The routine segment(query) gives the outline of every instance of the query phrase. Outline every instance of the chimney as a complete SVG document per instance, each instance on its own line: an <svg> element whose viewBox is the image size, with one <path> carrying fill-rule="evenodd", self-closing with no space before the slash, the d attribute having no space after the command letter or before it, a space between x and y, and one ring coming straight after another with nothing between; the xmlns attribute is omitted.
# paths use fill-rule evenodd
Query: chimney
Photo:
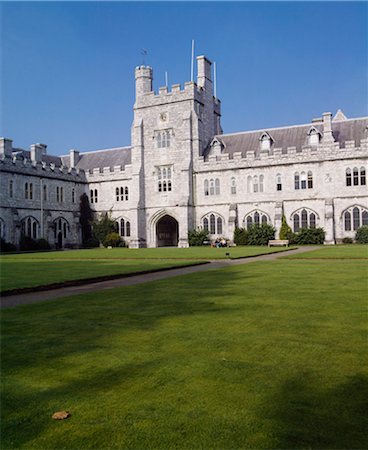
<svg viewBox="0 0 368 450"><path fill-rule="evenodd" d="M38 143L31 145L31 161L34 162L41 162L42 160L42 155L46 154L46 151L47 145Z"/></svg>
<svg viewBox="0 0 368 450"><path fill-rule="evenodd" d="M197 85L211 92L212 95L212 87L211 68L212 62L204 56L198 56L197 59Z"/></svg>
<svg viewBox="0 0 368 450"><path fill-rule="evenodd" d="M332 113L328 112L324 113L323 114L323 143L333 143L334 141L333 135L332 132Z"/></svg>
<svg viewBox="0 0 368 450"><path fill-rule="evenodd" d="M135 70L136 95L136 99L142 95L144 94L152 91L153 71L151 67L147 66L138 66Z"/></svg>
<svg viewBox="0 0 368 450"><path fill-rule="evenodd" d="M70 166L71 168L75 168L78 163L80 159L80 152L74 149L71 149L70 152Z"/></svg>
<svg viewBox="0 0 368 450"><path fill-rule="evenodd" d="M12 140L10 139L4 138L0 138L0 155L4 155L6 157L11 157L12 155Z"/></svg>

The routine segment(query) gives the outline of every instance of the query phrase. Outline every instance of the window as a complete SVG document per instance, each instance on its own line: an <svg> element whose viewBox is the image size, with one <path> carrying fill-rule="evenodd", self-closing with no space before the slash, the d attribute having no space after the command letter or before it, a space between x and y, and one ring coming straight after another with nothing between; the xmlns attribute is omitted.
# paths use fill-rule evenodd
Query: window
<svg viewBox="0 0 368 450"><path fill-rule="evenodd" d="M121 220L120 218L120 235L123 237L130 237L131 232L131 228L130 223L129 221L122 218Z"/></svg>
<svg viewBox="0 0 368 450"><path fill-rule="evenodd" d="M33 217L29 216L25 218L24 218L21 223L21 233L25 236L27 236L33 239L37 239L38 237L38 230L39 226L38 221Z"/></svg>
<svg viewBox="0 0 368 450"><path fill-rule="evenodd" d="M232 177L231 180L231 193L232 195L236 194L236 182L235 177Z"/></svg>
<svg viewBox="0 0 368 450"><path fill-rule="evenodd" d="M366 185L366 172L365 167L361 167L360 172L360 184L362 185Z"/></svg>
<svg viewBox="0 0 368 450"><path fill-rule="evenodd" d="M269 216L265 213L261 211L256 210L248 214L243 220L243 226L247 228L248 229L253 225L255 225L266 224L270 222L270 220Z"/></svg>
<svg viewBox="0 0 368 450"><path fill-rule="evenodd" d="M223 219L218 215L214 213L210 213L210 214L206 216L202 219L203 229L209 232L210 234L215 235L215 234L220 235L223 233Z"/></svg>
<svg viewBox="0 0 368 450"><path fill-rule="evenodd" d="M293 231L295 232L299 232L301 228L302 229L312 228L316 228L317 220L317 214L311 210L309 210L305 208L304 208L292 214Z"/></svg>
<svg viewBox="0 0 368 450"><path fill-rule="evenodd" d="M263 192L264 188L264 176L262 175L260 175L259 180L259 191L262 192Z"/></svg>
<svg viewBox="0 0 368 450"><path fill-rule="evenodd" d="M344 226L345 231L350 231L354 230L355 231L360 227L364 225L368 225L368 210L362 207L358 206L352 206L343 212Z"/></svg>
<svg viewBox="0 0 368 450"><path fill-rule="evenodd" d="M171 167L162 167L157 169L158 185L158 192L168 192L172 191L172 171ZM126 195L126 200L127 198L127 193Z"/></svg>
<svg viewBox="0 0 368 450"><path fill-rule="evenodd" d="M170 147L171 139L171 134L170 130L165 130L161 131L157 131L155 135L157 146L157 148L165 148Z"/></svg>
<svg viewBox="0 0 368 450"><path fill-rule="evenodd" d="M353 210L353 229L356 230L359 228L360 224L360 212L359 208L355 207Z"/></svg>
<svg viewBox="0 0 368 450"><path fill-rule="evenodd" d="M29 197L29 190L28 183L25 183L24 193L25 197L25 199L28 199Z"/></svg>
<svg viewBox="0 0 368 450"><path fill-rule="evenodd" d="M125 200L128 201L129 196L129 192L128 187L125 187Z"/></svg>
<svg viewBox="0 0 368 450"><path fill-rule="evenodd" d="M116 196L116 201L118 202L120 200L119 193L119 189L117 186L115 190Z"/></svg>
<svg viewBox="0 0 368 450"><path fill-rule="evenodd" d="M311 171L308 171L308 176L307 181L308 185L308 189L312 189L313 187L313 175Z"/></svg>
<svg viewBox="0 0 368 450"><path fill-rule="evenodd" d="M258 177L256 174L253 178L253 192L256 193L258 192Z"/></svg>
<svg viewBox="0 0 368 450"><path fill-rule="evenodd" d="M362 226L367 225L368 225L368 211L364 210L362 212Z"/></svg>
<svg viewBox="0 0 368 450"><path fill-rule="evenodd" d="M208 179L205 179L204 182L204 195L207 196L209 195L209 184Z"/></svg>
<svg viewBox="0 0 368 450"><path fill-rule="evenodd" d="M47 201L47 187L44 183L43 186L43 201Z"/></svg>
<svg viewBox="0 0 368 450"><path fill-rule="evenodd" d="M300 188L302 189L306 189L307 187L307 178L305 172L301 172L300 179Z"/></svg>
<svg viewBox="0 0 368 450"><path fill-rule="evenodd" d="M300 178L299 173L295 173L294 176L294 186L295 190L299 190L300 188Z"/></svg>
<svg viewBox="0 0 368 450"><path fill-rule="evenodd" d="M209 183L210 187L210 194L211 196L214 195L215 191L215 186L214 181L212 178Z"/></svg>
<svg viewBox="0 0 368 450"><path fill-rule="evenodd" d="M129 192L128 187L118 187L115 189L116 201L121 201L128 200L129 196Z"/></svg>
<svg viewBox="0 0 368 450"><path fill-rule="evenodd" d="M351 170L352 169L348 168L346 170L346 186L350 186L352 185L352 181Z"/></svg>
<svg viewBox="0 0 368 450"><path fill-rule="evenodd" d="M63 187L60 187L60 202L63 202L64 200L64 192Z"/></svg>
<svg viewBox="0 0 368 450"><path fill-rule="evenodd" d="M75 190L73 187L72 192L72 203L75 203Z"/></svg>
<svg viewBox="0 0 368 450"><path fill-rule="evenodd" d="M120 200L123 201L124 199L124 188L122 187L120 187Z"/></svg>
<svg viewBox="0 0 368 450"><path fill-rule="evenodd" d="M33 197L33 183L29 183L29 199L31 199L32 201Z"/></svg>
<svg viewBox="0 0 368 450"><path fill-rule="evenodd" d="M59 202L60 202L60 190L58 185L56 188L56 201ZM92 200L91 198L91 202L93 202Z"/></svg>
<svg viewBox="0 0 368 450"><path fill-rule="evenodd" d="M9 197L12 198L13 198L13 180L10 180L9 183Z"/></svg>
<svg viewBox="0 0 368 450"><path fill-rule="evenodd" d="M269 151L271 146L271 141L270 137L267 133L263 133L260 138L261 150L262 151Z"/></svg>
<svg viewBox="0 0 368 450"><path fill-rule="evenodd" d="M351 213L348 211L346 211L344 215L344 221L345 231L351 231Z"/></svg>
<svg viewBox="0 0 368 450"><path fill-rule="evenodd" d="M320 135L318 131L314 128L312 128L309 132L309 145L314 146L318 145L320 140Z"/></svg>
<svg viewBox="0 0 368 450"><path fill-rule="evenodd" d="M247 181L247 189L248 193L251 193L252 191L252 177L250 176L248 176Z"/></svg>
<svg viewBox="0 0 368 450"><path fill-rule="evenodd" d="M97 203L98 201L98 190L96 189L91 189L90 192L90 202L93 203Z"/></svg>
<svg viewBox="0 0 368 450"><path fill-rule="evenodd" d="M354 186L359 185L359 173L358 168L355 167L353 170L353 184Z"/></svg>
<svg viewBox="0 0 368 450"><path fill-rule="evenodd" d="M277 174L276 177L276 190L278 191L282 191L282 183L281 174Z"/></svg>
<svg viewBox="0 0 368 450"><path fill-rule="evenodd" d="M53 224L54 232L54 237L56 241L58 239L60 234L61 234L62 238L66 239L68 235L68 233L70 229L68 221L62 217L56 219Z"/></svg>
<svg viewBox="0 0 368 450"><path fill-rule="evenodd" d="M215 180L215 193L216 195L220 195L220 181L217 177Z"/></svg>

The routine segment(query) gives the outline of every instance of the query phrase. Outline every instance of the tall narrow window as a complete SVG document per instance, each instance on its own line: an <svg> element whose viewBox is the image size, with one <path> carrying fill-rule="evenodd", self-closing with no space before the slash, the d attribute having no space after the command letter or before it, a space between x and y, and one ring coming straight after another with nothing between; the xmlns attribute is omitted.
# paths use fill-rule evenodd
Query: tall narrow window
<svg viewBox="0 0 368 450"><path fill-rule="evenodd" d="M344 219L345 231L351 231L351 213L348 211L346 211L344 215Z"/></svg>
<svg viewBox="0 0 368 450"><path fill-rule="evenodd" d="M358 168L355 167L353 170L353 184L354 186L359 185L359 173Z"/></svg>
<svg viewBox="0 0 368 450"><path fill-rule="evenodd" d="M351 186L352 184L352 179L351 170L352 169L348 168L346 170L346 186Z"/></svg>
<svg viewBox="0 0 368 450"><path fill-rule="evenodd" d="M366 172L365 167L361 167L360 172L360 184L362 185L366 185Z"/></svg>
<svg viewBox="0 0 368 450"><path fill-rule="evenodd" d="M214 195L215 191L215 183L213 179L210 179L209 186L210 184L210 194L211 196Z"/></svg>
<svg viewBox="0 0 368 450"><path fill-rule="evenodd" d="M28 199L29 198L29 194L28 183L25 183L24 193L25 197L25 199Z"/></svg>
<svg viewBox="0 0 368 450"><path fill-rule="evenodd" d="M75 190L73 187L72 192L72 203L75 203Z"/></svg>
<svg viewBox="0 0 368 450"><path fill-rule="evenodd" d="M256 174L253 178L253 192L256 193L258 192L258 177Z"/></svg>
<svg viewBox="0 0 368 450"><path fill-rule="evenodd" d="M63 224L63 234L64 240L67 236L67 225L65 221Z"/></svg>
<svg viewBox="0 0 368 450"><path fill-rule="evenodd" d="M29 199L31 199L32 201L33 197L33 183L30 183L29 186Z"/></svg>
<svg viewBox="0 0 368 450"><path fill-rule="evenodd" d="M254 223L257 225L259 225L260 221L260 214L256 211L254 214Z"/></svg>
<svg viewBox="0 0 368 450"><path fill-rule="evenodd" d="M131 234L130 229L130 223L128 220L126 223L126 237L130 237L130 232Z"/></svg>
<svg viewBox="0 0 368 450"><path fill-rule="evenodd" d="M97 203L98 201L98 191L96 188L94 191L94 202Z"/></svg>
<svg viewBox="0 0 368 450"><path fill-rule="evenodd" d="M301 228L305 228L304 229L308 228L308 215L306 210L304 208L301 212Z"/></svg>
<svg viewBox="0 0 368 450"><path fill-rule="evenodd" d="M13 180L10 180L9 183L9 197L12 198L13 198Z"/></svg>
<svg viewBox="0 0 368 450"><path fill-rule="evenodd" d="M128 187L125 187L125 200L127 201L129 197L129 192Z"/></svg>
<svg viewBox="0 0 368 450"><path fill-rule="evenodd" d="M294 230L295 234L297 232L299 232L300 228L300 219L299 214L295 214L293 220Z"/></svg>
<svg viewBox="0 0 368 450"><path fill-rule="evenodd" d="M313 175L311 171L308 171L308 189L312 189L313 187Z"/></svg>
<svg viewBox="0 0 368 450"><path fill-rule="evenodd" d="M235 177L232 177L231 180L231 193L232 195L236 194L236 182Z"/></svg>
<svg viewBox="0 0 368 450"><path fill-rule="evenodd" d="M222 232L222 219L223 218L219 217L217 219L217 232L218 234L222 234L223 230Z"/></svg>
<svg viewBox="0 0 368 450"><path fill-rule="evenodd" d="M56 188L56 201L59 202L60 202L60 189L58 185ZM93 203L93 199L91 194L91 203ZM92 191L91 192L92 194Z"/></svg>
<svg viewBox="0 0 368 450"><path fill-rule="evenodd" d="M362 225L368 225L368 211L364 210L363 209L362 216Z"/></svg>
<svg viewBox="0 0 368 450"><path fill-rule="evenodd" d="M307 180L305 172L301 172L300 179L300 185L301 189L306 189L307 185Z"/></svg>
<svg viewBox="0 0 368 450"><path fill-rule="evenodd" d="M60 202L63 202L64 200L64 196L63 187L61 187L60 190Z"/></svg>
<svg viewBox="0 0 368 450"><path fill-rule="evenodd" d="M43 200L46 201L47 201L47 187L44 183L43 185Z"/></svg>
<svg viewBox="0 0 368 450"><path fill-rule="evenodd" d="M116 199L117 203L120 199L119 192L119 187L116 187L115 191Z"/></svg>
<svg viewBox="0 0 368 450"><path fill-rule="evenodd" d="M359 208L355 207L353 210L353 229L354 231L358 229L360 225L360 212Z"/></svg>
<svg viewBox="0 0 368 450"><path fill-rule="evenodd" d="M205 179L204 182L204 195L207 196L209 195L209 184L208 179Z"/></svg>
<svg viewBox="0 0 368 450"><path fill-rule="evenodd" d="M248 216L246 220L247 228L248 230L253 224L253 218L250 216Z"/></svg>
<svg viewBox="0 0 368 450"><path fill-rule="evenodd" d="M205 231L209 231L209 223L207 218L204 218L203 223L203 227Z"/></svg>
<svg viewBox="0 0 368 450"><path fill-rule="evenodd" d="M121 236L125 236L125 221L126 220L122 219L120 221L120 232Z"/></svg>
<svg viewBox="0 0 368 450"><path fill-rule="evenodd" d="M124 199L124 188L122 187L120 187L120 200L123 201Z"/></svg>
<svg viewBox="0 0 368 450"><path fill-rule="evenodd" d="M277 191L281 191L282 189L282 183L281 174L277 174L276 177L276 187Z"/></svg>
<svg viewBox="0 0 368 450"><path fill-rule="evenodd" d="M216 222L214 214L211 214L210 217L210 232L211 234L215 234L216 230Z"/></svg>
<svg viewBox="0 0 368 450"><path fill-rule="evenodd" d="M298 172L297 171L294 175L294 186L295 190L299 190L300 188L300 177Z"/></svg>
<svg viewBox="0 0 368 450"><path fill-rule="evenodd" d="M247 189L248 193L251 193L252 191L252 186L253 184L252 180L252 176L248 176L247 181Z"/></svg>
<svg viewBox="0 0 368 450"><path fill-rule="evenodd" d="M262 192L264 191L264 175L260 175L259 180L259 191Z"/></svg>
<svg viewBox="0 0 368 450"><path fill-rule="evenodd" d="M316 217L314 213L311 213L309 217L309 227L312 228L316 228Z"/></svg>
<svg viewBox="0 0 368 450"><path fill-rule="evenodd" d="M90 191L90 202L93 203L94 203L94 194L92 188ZM57 186L57 201L59 201L58 198L59 189Z"/></svg>
<svg viewBox="0 0 368 450"><path fill-rule="evenodd" d="M262 219L261 220L262 224L267 224L267 216L266 215L262 215Z"/></svg>
<svg viewBox="0 0 368 450"><path fill-rule="evenodd" d="M220 181L217 177L215 180L215 194L218 195L220 194Z"/></svg>

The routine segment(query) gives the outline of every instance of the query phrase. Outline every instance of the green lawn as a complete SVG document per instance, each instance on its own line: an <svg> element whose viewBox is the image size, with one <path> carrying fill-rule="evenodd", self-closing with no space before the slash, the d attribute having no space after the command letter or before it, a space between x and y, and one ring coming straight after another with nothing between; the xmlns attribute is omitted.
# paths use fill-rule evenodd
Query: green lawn
<svg viewBox="0 0 368 450"><path fill-rule="evenodd" d="M368 245L362 245L354 244L352 245L342 245L326 246L307 253L293 255L292 252L286 255L285 258L300 259L364 259L368 259Z"/></svg>
<svg viewBox="0 0 368 450"><path fill-rule="evenodd" d="M1 288L0 292L13 289L39 286L68 281L120 274L136 273L149 270L154 270L198 263L198 261L157 259L146 260L130 259L120 260L109 259L83 261L83 260L54 260L36 259L33 262L29 259L18 258L1 260L0 282Z"/></svg>
<svg viewBox="0 0 368 450"><path fill-rule="evenodd" d="M357 449L368 448L368 438L366 417L368 393L366 266L360 261L287 260L283 259L203 272L161 281L2 310L2 448L53 449L191 449L290 448ZM73 417L64 421L52 421L52 412L68 409Z"/></svg>
<svg viewBox="0 0 368 450"><path fill-rule="evenodd" d="M283 250L279 248L255 247L240 247L228 249L220 249L203 247L185 249L171 248L145 249L129 249L123 248L46 252L5 255L0 256L0 281L1 291L19 288L31 287L67 281L83 279L101 276L132 273L191 264L202 260L227 258L225 253L229 252L231 257L251 256Z"/></svg>

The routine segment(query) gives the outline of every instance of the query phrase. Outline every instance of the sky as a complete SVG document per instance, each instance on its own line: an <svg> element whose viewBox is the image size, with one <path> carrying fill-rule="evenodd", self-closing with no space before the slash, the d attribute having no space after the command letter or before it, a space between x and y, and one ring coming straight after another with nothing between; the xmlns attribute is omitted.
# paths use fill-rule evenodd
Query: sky
<svg viewBox="0 0 368 450"><path fill-rule="evenodd" d="M0 135L12 139L14 146L27 149L31 144L39 142L48 144L48 153L57 155L66 154L72 148L85 151L129 145L134 101L134 68L143 63L142 48L148 52L144 62L154 68L154 90L164 85L167 70L170 85L190 81L191 39L195 40L195 55L204 54L217 65L217 95L222 101L222 127L226 133L308 123L326 111L334 113L340 107L348 117L367 116L367 55L368 27L367 2L101 2L1 2L0 6L1 42L1 110Z"/></svg>

